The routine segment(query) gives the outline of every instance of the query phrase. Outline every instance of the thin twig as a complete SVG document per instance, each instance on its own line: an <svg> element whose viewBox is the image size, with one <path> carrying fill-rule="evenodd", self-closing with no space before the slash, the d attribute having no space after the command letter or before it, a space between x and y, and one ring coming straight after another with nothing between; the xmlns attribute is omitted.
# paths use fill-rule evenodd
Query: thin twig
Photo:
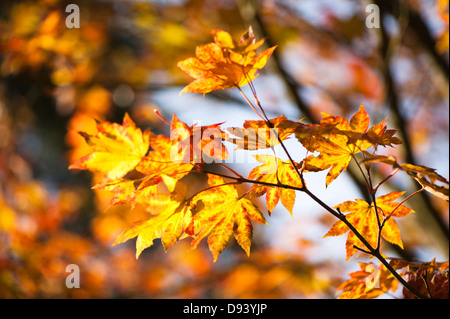
<svg viewBox="0 0 450 319"><path fill-rule="evenodd" d="M425 188L422 188L414 192L407 197L396 206L385 218L385 221L387 221L400 206L413 196L425 190Z"/></svg>
<svg viewBox="0 0 450 319"><path fill-rule="evenodd" d="M373 188L372 192L375 194L380 186L396 174L400 169L401 168L398 168L394 169L391 173L391 174L386 177L381 181Z"/></svg>
<svg viewBox="0 0 450 319"><path fill-rule="evenodd" d="M227 166L222 163L218 163L218 165L228 170L240 178L242 178L244 177L231 168Z"/></svg>
<svg viewBox="0 0 450 319"><path fill-rule="evenodd" d="M237 88L238 90L247 102L257 115L264 121L265 121L264 117L257 111L255 107L248 98L239 86L237 86Z"/></svg>
<svg viewBox="0 0 450 319"><path fill-rule="evenodd" d="M353 248L358 250L362 252L367 254L371 255L373 254L369 251L363 249L355 245L353 245Z"/></svg>

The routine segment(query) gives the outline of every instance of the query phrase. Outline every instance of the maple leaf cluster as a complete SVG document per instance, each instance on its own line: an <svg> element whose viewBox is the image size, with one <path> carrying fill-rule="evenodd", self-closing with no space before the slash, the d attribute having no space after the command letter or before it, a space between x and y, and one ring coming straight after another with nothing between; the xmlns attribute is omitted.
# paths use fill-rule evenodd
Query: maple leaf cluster
<svg viewBox="0 0 450 319"><path fill-rule="evenodd" d="M154 239L160 238L166 250L184 236L193 236L192 247L196 247L202 239L209 235L208 242L215 260L226 246L229 239L233 234L245 251L249 254L252 231L251 220L265 224L265 220L257 208L247 199L239 197L234 185L226 185L221 178L216 176L209 176L208 183L212 188L195 196L188 197L187 187L180 179L202 166L202 162L198 163L197 158L184 155L198 152L202 153L209 144L204 139L192 144L192 138L196 129L203 132L210 128L219 129L219 125L204 127L189 127L174 115L171 125L172 133L182 127L185 134L177 134L177 139L162 135L155 135L149 130L142 132L126 113L122 125L106 122L97 124L97 134L91 135L80 132L93 151L68 167L72 169L83 169L98 173L102 176L101 182L93 186L94 189L103 189L113 193L111 205L130 203L134 207L140 204L146 207L151 216L148 220L137 223L117 237L115 245L136 237L137 258L144 249L153 245ZM204 207L194 215L193 211L200 201ZM182 154L183 161L174 160L174 151L177 155ZM226 158L228 152L224 148L220 159ZM134 173L142 177L135 179L127 178ZM161 184L165 187L161 192Z"/></svg>
<svg viewBox="0 0 450 319"><path fill-rule="evenodd" d="M136 258L158 238L166 251L180 239L191 238L191 247L195 248L206 238L215 262L233 237L241 248L249 255L251 246L254 223L268 225L260 209L251 199L265 195L265 201L269 216L280 202L289 213L293 215L297 192L304 192L339 219L323 237L338 236L348 233L345 248L348 259L360 251L384 261L377 269L373 264L360 264L361 270L351 274L351 279L341 284L342 298L372 298L395 288L399 279L408 285L380 253L380 244L382 239L403 248L399 227L394 219L409 215L414 211L402 204L408 199L396 203L406 192L399 191L377 196L378 187L399 170L403 170L427 190L433 194L448 200L448 188L436 185L436 181L448 185L448 181L429 167L399 163L391 157L376 154L380 147L394 147L402 142L396 135L396 130L387 128L386 119L370 127L370 118L362 104L350 120L322 112L322 120L316 124L288 120L284 115L271 119L267 117L255 93L252 81L267 62L276 47L272 47L258 54L255 51L263 45L264 40L256 41L251 27L236 43L228 32L213 30L214 42L197 47L196 56L179 62L178 66L195 80L184 88L180 93L207 93L213 90L237 88L261 120L245 121L242 127L229 127L225 133L221 128L222 123L205 126L189 126L174 115L170 124L170 136L156 135L148 130L142 132L126 114L121 125L107 122L97 123L97 134L80 133L93 151L71 165L69 169L84 169L101 174L100 182L92 188L113 192L111 205L130 203L132 208L141 204L147 211L150 218L135 223L115 240L116 245L136 237ZM365 179L371 199L370 203L359 198L330 208L310 192L303 175L326 170L325 187L330 186L353 161L358 166ZM235 145L236 149L252 151L271 150L274 155L258 154L253 156L261 165L254 167L246 178L222 163L229 155L225 142ZM369 173L372 164L377 162L392 165L394 172L375 187ZM283 143L292 136L309 152L302 161L294 161ZM205 188L193 191L187 183L187 176L193 173L206 175L207 182ZM205 170L204 163L217 162L232 175ZM239 88L246 84L250 85L260 112ZM281 160L274 149L282 147L289 160ZM251 184L250 189L244 193L236 185ZM367 278L380 281L382 286L373 286ZM410 287L416 296L421 294ZM362 163L368 173L364 174Z"/></svg>

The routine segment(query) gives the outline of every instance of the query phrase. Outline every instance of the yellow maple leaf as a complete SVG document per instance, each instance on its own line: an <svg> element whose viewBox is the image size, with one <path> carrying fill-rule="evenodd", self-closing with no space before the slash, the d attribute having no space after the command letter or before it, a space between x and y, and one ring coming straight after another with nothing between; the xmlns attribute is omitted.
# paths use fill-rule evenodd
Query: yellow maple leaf
<svg viewBox="0 0 450 319"><path fill-rule="evenodd" d="M265 219L259 210L250 200L240 197L234 185L226 185L221 177L212 175L208 175L208 183L212 188L202 192L193 198L193 202L202 202L205 207L194 215L189 227L190 233L194 238L191 245L194 249L207 235L209 248L213 255L214 261L216 261L221 252L225 249L232 235L249 256L253 230L252 221L262 224L267 224Z"/></svg>
<svg viewBox="0 0 450 319"><path fill-rule="evenodd" d="M229 157L228 151L222 142L225 138L225 134L220 128L221 123L204 126L198 126L195 124L190 126L178 119L178 118L174 113L171 124L171 139L176 140L175 147L178 153L175 157L186 163L191 162L198 164L203 162L207 159L216 160L220 161Z"/></svg>
<svg viewBox="0 0 450 319"><path fill-rule="evenodd" d="M351 212L344 217L351 223L360 234L363 234L365 239L373 248L377 248L379 229L377 217L375 210L374 203L370 204L365 201L357 198L356 201L347 201L334 207L342 212ZM403 217L415 211L402 205L398 206L394 201L406 192L392 192L386 195L376 198L376 203L378 210L378 218L381 224L386 216L390 216L386 219L380 235L389 242L403 248L403 244L401 238L400 231L397 224L392 217ZM361 241L356 236L351 230L347 236L346 246L346 252L347 260L359 250L356 247L363 249L367 249ZM346 224L339 220L330 229L324 237L337 236L344 234L350 230Z"/></svg>
<svg viewBox="0 0 450 319"><path fill-rule="evenodd" d="M121 178L136 167L145 155L149 147L149 141L150 131L142 132L131 119L128 114L125 114L122 125L115 123L105 122L97 124L97 135L91 135L83 132L79 132L93 151L69 166L69 169L89 170L93 172L98 172L103 174L103 184Z"/></svg>
<svg viewBox="0 0 450 319"><path fill-rule="evenodd" d="M142 158L142 159L135 169L139 172L146 175L155 183L161 182L163 177L164 176L176 179L180 179L189 173L195 166L189 162L184 162L180 160L172 153L178 149L176 140L171 139L167 136L161 135L156 136L152 134L149 139L150 144L152 149L149 154Z"/></svg>
<svg viewBox="0 0 450 319"><path fill-rule="evenodd" d="M182 182L178 182L171 194L153 194L147 197L147 209L153 216L146 220L138 222L120 234L115 241L113 245L117 245L137 236L136 245L136 257L138 259L143 250L153 245L153 241L157 238L161 238L162 245L166 251L172 246L181 238L184 231L191 221L192 215L191 209L186 200L187 188Z"/></svg>
<svg viewBox="0 0 450 319"><path fill-rule="evenodd" d="M273 156L260 154L254 156L256 160L264 164L253 168L247 179L254 179L258 181L276 184L283 184L301 188L303 186L299 177L289 161L283 161ZM283 205L289 212L292 216L296 197L295 190L281 187L273 187L264 185L254 184L253 185L249 194L256 197L266 194L266 205L270 214L281 199Z"/></svg>

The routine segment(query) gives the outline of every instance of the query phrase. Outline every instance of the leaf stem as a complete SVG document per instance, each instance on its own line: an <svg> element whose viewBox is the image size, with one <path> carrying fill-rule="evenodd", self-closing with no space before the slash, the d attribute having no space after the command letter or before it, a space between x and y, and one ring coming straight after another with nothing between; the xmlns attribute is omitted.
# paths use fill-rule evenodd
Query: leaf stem
<svg viewBox="0 0 450 319"><path fill-rule="evenodd" d="M246 179L248 178L230 176L225 174L219 173L218 172L202 171L205 173L220 176L226 178L235 180L240 183L247 183L256 184L273 187L277 187L294 190L301 191L304 189L302 188L284 184L277 184L266 182L254 180Z"/></svg>
<svg viewBox="0 0 450 319"><path fill-rule="evenodd" d="M388 220L399 207L409 199L413 196L425 190L425 188L422 188L414 192L407 197L402 201L386 216L384 222Z"/></svg>
<svg viewBox="0 0 450 319"><path fill-rule="evenodd" d="M375 193L376 193L379 187L388 180L392 177L398 172L400 168L398 167L392 171L391 174L386 177L375 186L372 191Z"/></svg>
<svg viewBox="0 0 450 319"><path fill-rule="evenodd" d="M219 165L220 166L228 170L237 176L237 177L242 178L244 177L231 168L227 166L222 163L218 163Z"/></svg>
<svg viewBox="0 0 450 319"><path fill-rule="evenodd" d="M262 112L265 118L262 117L256 110L254 106L242 90L238 87L239 90L247 102L252 108L263 120L266 124L266 125L270 130L274 129L273 125L272 124L268 118L266 114L257 97L256 91L255 91L253 87L252 91L257 105ZM300 172L296 166L294 161L291 156L284 144L277 131L275 129L274 132L276 136L279 143L283 149L289 160L293 168L296 172L301 181L302 185L302 187L305 187L305 183L302 172ZM250 84L254 84L251 81Z"/></svg>
<svg viewBox="0 0 450 319"><path fill-rule="evenodd" d="M362 252L367 254L371 255L373 254L369 251L367 250L365 250L355 245L353 245L353 248L358 250Z"/></svg>
<svg viewBox="0 0 450 319"><path fill-rule="evenodd" d="M369 192L369 195L372 201L373 207L375 214L377 222L378 229L377 240L377 245L375 249L378 253L379 252L381 244L382 230L383 226L378 213L379 210L376 203L376 198L375 193L373 190L373 184L370 171L370 165L365 165L365 166L367 173L367 178L365 175L361 167L354 154L352 154L352 157L357 165L366 182L367 187Z"/></svg>
<svg viewBox="0 0 450 319"><path fill-rule="evenodd" d="M351 154L352 159L353 159L362 175L366 184L368 190L370 191L372 189L371 184L364 173L355 156L355 154Z"/></svg>
<svg viewBox="0 0 450 319"><path fill-rule="evenodd" d="M239 91L249 105L253 110L264 122L266 121L262 115L257 111L255 107L248 98L245 94L240 87L241 86L237 86L238 91Z"/></svg>
<svg viewBox="0 0 450 319"><path fill-rule="evenodd" d="M158 110L159 109L154 108L156 109L153 109L153 111L162 121L170 126L171 126L171 123L167 121L167 120L162 117Z"/></svg>

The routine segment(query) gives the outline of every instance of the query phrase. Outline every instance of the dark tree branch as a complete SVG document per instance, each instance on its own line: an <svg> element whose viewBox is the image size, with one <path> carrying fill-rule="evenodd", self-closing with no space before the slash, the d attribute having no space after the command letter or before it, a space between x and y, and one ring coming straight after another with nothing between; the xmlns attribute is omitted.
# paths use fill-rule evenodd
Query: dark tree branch
<svg viewBox="0 0 450 319"><path fill-rule="evenodd" d="M380 8L381 14L388 13L395 17L397 16L401 6L405 7L409 18L409 22L407 31L411 31L416 37L417 41L421 43L423 47L427 52L440 70L446 78L448 83L449 77L449 65L444 55L438 52L436 48L436 40L431 33L428 26L420 14L408 5L407 1L391 0L376 0L375 2Z"/></svg>
<svg viewBox="0 0 450 319"><path fill-rule="evenodd" d="M395 83L391 69L390 37L383 26L380 29L381 39L380 54L383 60L382 70L386 89L386 95L387 103L396 121L396 125L399 130L402 137L405 154L405 158L406 162L415 165L417 164L412 144L411 143L406 120L401 111L400 99L397 93L396 83ZM438 210L434 207L428 194L423 191L420 195L421 199L430 215L430 216L447 240L449 239L449 229L445 222L441 217ZM388 6L385 0L377 0L376 2L380 7L380 12L386 12L387 8L393 10L392 7L393 3L399 1L386 1L390 4ZM417 191L420 187L416 184L414 184ZM412 14L412 10L410 8L408 14ZM409 21L412 23L413 21L410 17Z"/></svg>

